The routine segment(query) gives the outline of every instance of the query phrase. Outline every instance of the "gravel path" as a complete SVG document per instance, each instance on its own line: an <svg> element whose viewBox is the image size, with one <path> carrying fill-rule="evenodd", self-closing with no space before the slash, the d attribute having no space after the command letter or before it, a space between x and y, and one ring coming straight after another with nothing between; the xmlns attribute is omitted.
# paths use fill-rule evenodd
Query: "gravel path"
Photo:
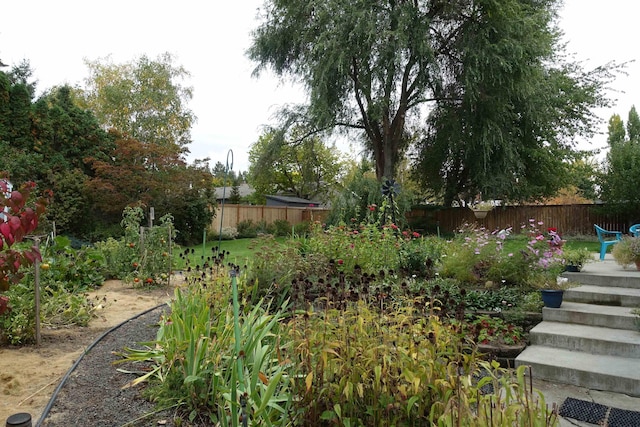
<svg viewBox="0 0 640 427"><path fill-rule="evenodd" d="M141 417L154 411L154 405L140 397L140 386L123 390L120 388L133 378L132 374L127 374L116 371L119 367L132 370L140 370L140 365L113 365L114 361L120 358L112 352L120 352L126 347L140 347L139 343L155 339L159 317L168 307L162 306L130 320L108 333L88 351L63 383L57 395L53 395L49 411L44 413L36 426L141 426L173 426L173 414L167 412L155 414L136 422Z"/></svg>

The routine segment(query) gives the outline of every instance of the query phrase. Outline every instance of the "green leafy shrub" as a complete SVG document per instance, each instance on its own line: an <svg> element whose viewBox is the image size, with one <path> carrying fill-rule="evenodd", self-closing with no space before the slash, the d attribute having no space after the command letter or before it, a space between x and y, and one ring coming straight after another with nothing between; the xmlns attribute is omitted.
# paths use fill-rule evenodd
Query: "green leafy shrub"
<svg viewBox="0 0 640 427"><path fill-rule="evenodd" d="M69 238L59 236L41 246L42 261L39 266L40 270L40 316L42 325L54 327L87 326L94 310L92 302L88 301L85 292L101 285L104 279L103 270L103 258L93 249L87 247L77 250L73 249ZM0 315L0 342L5 341L15 345L30 343L35 340L35 267L23 268L21 281L2 294L7 307Z"/></svg>
<svg viewBox="0 0 640 427"><path fill-rule="evenodd" d="M3 296L7 301L7 309L4 314L0 314L0 343L7 342L13 345L29 344L35 342L35 284L30 279L26 278L6 291ZM41 325L51 327L87 326L94 313L94 304L88 300L85 294L77 292L73 289L58 285L54 286L43 285L40 295L40 305Z"/></svg>
<svg viewBox="0 0 640 427"><path fill-rule="evenodd" d="M300 361L296 393L301 399L295 399L296 415L304 425L364 425L371 426L394 425L425 425L440 415L431 409L435 402L447 399L456 388L456 378L460 378L459 372L471 373L475 359L473 348L435 317L414 316L411 306L381 316L362 303L340 311L331 309L320 312L309 312L295 316L286 328L293 343L294 359Z"/></svg>
<svg viewBox="0 0 640 427"><path fill-rule="evenodd" d="M421 236L416 232L403 231L404 241L399 250L399 268L406 274L426 278L431 278L435 276L436 270L440 263L443 254L445 250L445 243L443 240L433 236Z"/></svg>
<svg viewBox="0 0 640 427"><path fill-rule="evenodd" d="M541 294L538 292L529 292L524 295L521 307L522 310L526 312L536 312L540 313L542 310L544 304L542 300Z"/></svg>
<svg viewBox="0 0 640 427"><path fill-rule="evenodd" d="M303 222L296 224L293 226L293 230L294 236L308 236L312 228L311 222L307 221L303 221Z"/></svg>
<svg viewBox="0 0 640 427"><path fill-rule="evenodd" d="M464 224L458 231L454 239L450 241L442 260L442 266L440 272L444 277L452 277L464 283L483 283L488 280L487 274L495 263L501 249L502 240L497 239L483 227L477 227L476 225Z"/></svg>
<svg viewBox="0 0 640 427"><path fill-rule="evenodd" d="M141 224L144 216L141 208L137 207L132 208L128 207L123 211L123 219L121 224L124 229L124 237L118 240L110 238L103 242L96 243L96 248L104 259L107 277L117 278L129 283L146 286L166 284L172 268L172 260L171 253L175 232L170 214L163 216L156 225L150 228L142 228Z"/></svg>
<svg viewBox="0 0 640 427"><path fill-rule="evenodd" d="M73 249L71 240L64 236L58 236L42 248L42 262L40 266L40 278L42 286L48 286L53 289L62 288L76 292L81 292L101 286L104 280L105 260L100 252L90 247L83 247L79 249ZM32 279L32 271L28 273Z"/></svg>
<svg viewBox="0 0 640 427"><path fill-rule="evenodd" d="M275 234L275 228L273 224L274 223L268 224L265 220L261 220L256 223L256 231L258 235L264 235L271 234L271 235Z"/></svg>
<svg viewBox="0 0 640 427"><path fill-rule="evenodd" d="M238 238L253 238L257 237L258 232L257 231L257 227L252 220L248 219L250 220L245 220L238 222L237 226Z"/></svg>
<svg viewBox="0 0 640 427"><path fill-rule="evenodd" d="M288 221L280 219L278 219L273 222L273 228L275 237L276 236L287 236L291 235L292 231L292 227L290 223Z"/></svg>

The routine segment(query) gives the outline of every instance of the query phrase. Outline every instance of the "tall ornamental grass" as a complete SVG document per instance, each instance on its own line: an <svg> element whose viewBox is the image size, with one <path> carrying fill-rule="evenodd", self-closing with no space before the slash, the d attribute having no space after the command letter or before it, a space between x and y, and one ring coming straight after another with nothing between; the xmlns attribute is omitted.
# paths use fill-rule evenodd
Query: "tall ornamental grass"
<svg viewBox="0 0 640 427"><path fill-rule="evenodd" d="M283 360L278 338L282 311L277 310L272 313L258 305L243 312L240 318L241 343L239 355L235 350L233 309L229 302L231 294L222 279L205 287L195 283L184 289L176 289L170 313L161 320L156 340L142 349L127 349L123 361L135 361L152 360L155 366L148 374L135 380L131 385L148 380L151 385L147 394L162 407L179 407L181 412L191 421L205 421L222 426L237 426L239 421L231 416L233 412L252 418L252 426L282 426L286 424L293 396L289 389L291 383L289 375L290 361ZM243 371L238 371L238 358L242 359ZM240 399L233 402L234 386Z"/></svg>

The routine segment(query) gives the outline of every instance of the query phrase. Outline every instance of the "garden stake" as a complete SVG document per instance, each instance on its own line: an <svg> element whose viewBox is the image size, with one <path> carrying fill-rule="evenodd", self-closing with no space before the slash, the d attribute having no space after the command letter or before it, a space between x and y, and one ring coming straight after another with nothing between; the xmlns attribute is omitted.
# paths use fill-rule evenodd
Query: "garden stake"
<svg viewBox="0 0 640 427"><path fill-rule="evenodd" d="M37 256L34 263L35 271L35 323L36 345L39 346L41 345L41 336L40 313L40 262ZM36 236L34 239L36 250L39 250L40 237Z"/></svg>
<svg viewBox="0 0 640 427"><path fill-rule="evenodd" d="M238 384L243 384L242 378L243 370L242 358L240 349L241 333L239 323L239 311L238 292L236 275L237 273L234 267L230 272L232 287L233 310L234 314L234 327L235 349L237 364L236 363L237 378L232 385L232 421L235 426L238 420L237 407L238 400L237 399ZM241 387L242 390L245 387Z"/></svg>
<svg viewBox="0 0 640 427"><path fill-rule="evenodd" d="M223 184L223 195L221 203L220 216L219 244L218 247L220 251L221 248L222 233L223 223L224 206L225 200L226 186L228 174L229 171L233 169L233 151L230 149L227 154L225 176ZM231 156L231 164L229 161L229 156Z"/></svg>

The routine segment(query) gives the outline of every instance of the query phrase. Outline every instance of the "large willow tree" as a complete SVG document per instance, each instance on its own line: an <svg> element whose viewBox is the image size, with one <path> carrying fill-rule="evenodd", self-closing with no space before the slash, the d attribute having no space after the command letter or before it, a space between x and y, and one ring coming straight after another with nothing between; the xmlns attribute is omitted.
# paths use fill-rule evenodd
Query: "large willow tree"
<svg viewBox="0 0 640 427"><path fill-rule="evenodd" d="M303 81L310 97L307 107L288 110L286 124L302 118L316 130L343 128L361 130L367 150L374 159L377 178L394 176L399 162L409 149L412 141L422 141L417 146L417 175L423 184L448 202L482 193L496 197L519 199L534 197L554 191L563 175L562 160L571 155L572 135L590 132L594 118L589 109L604 102L601 92L607 69L585 74L575 65L561 62L558 56L559 34L554 25L558 0L267 0L260 25L255 29L249 55L258 64L256 72L269 67L279 75Z"/></svg>

